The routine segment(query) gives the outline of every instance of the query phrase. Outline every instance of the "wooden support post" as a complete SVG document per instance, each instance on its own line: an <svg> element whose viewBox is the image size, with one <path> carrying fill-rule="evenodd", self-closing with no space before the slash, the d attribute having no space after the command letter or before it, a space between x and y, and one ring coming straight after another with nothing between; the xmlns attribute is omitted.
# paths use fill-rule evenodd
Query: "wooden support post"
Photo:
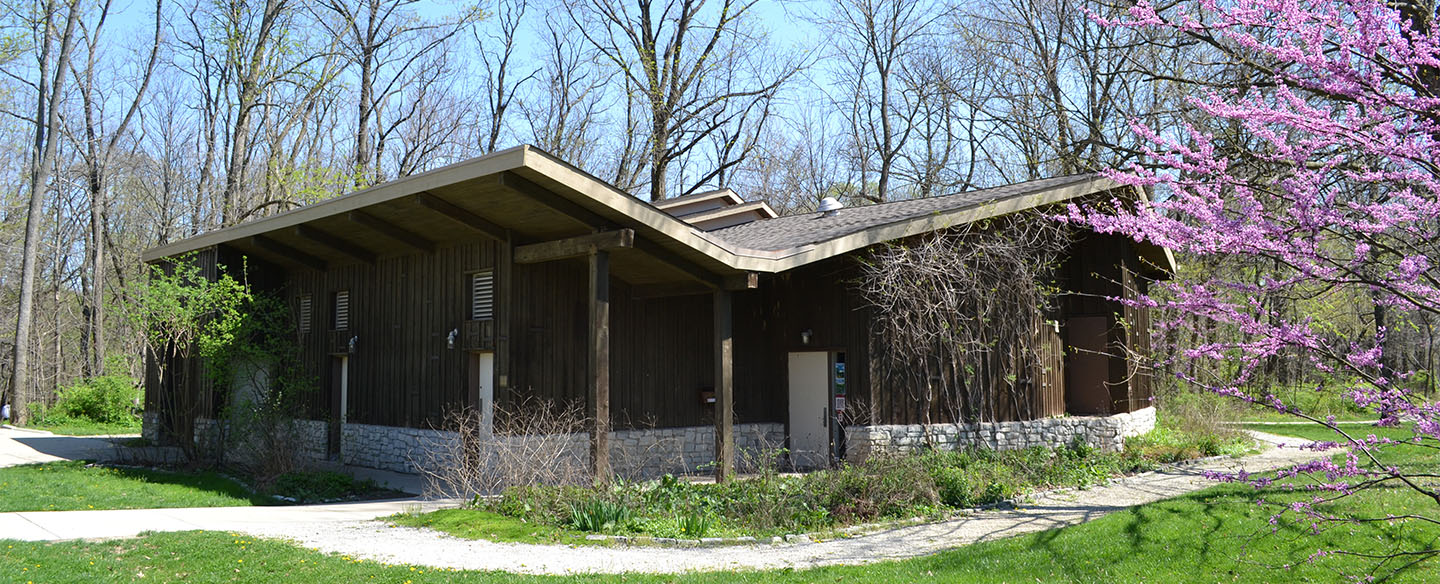
<svg viewBox="0 0 1440 584"><path fill-rule="evenodd" d="M598 483L609 482L611 470L609 460L610 395L609 275L609 252L598 250L589 255L589 327L587 359L587 378L589 386L588 414L592 422L590 430L590 447L594 480Z"/></svg>
<svg viewBox="0 0 1440 584"><path fill-rule="evenodd" d="M513 291L516 278L513 261L514 236L507 232L507 239L496 244L498 255L495 268L498 280L496 289L497 311L495 317L496 371L496 392L492 399L495 404L514 404L510 389L510 381L512 356L510 340L513 331L511 315L516 312Z"/></svg>
<svg viewBox="0 0 1440 584"><path fill-rule="evenodd" d="M734 472L735 444L733 432L734 390L733 355L732 292L725 290L716 290L713 294L715 377L715 454L716 458L715 475L717 483L727 481Z"/></svg>

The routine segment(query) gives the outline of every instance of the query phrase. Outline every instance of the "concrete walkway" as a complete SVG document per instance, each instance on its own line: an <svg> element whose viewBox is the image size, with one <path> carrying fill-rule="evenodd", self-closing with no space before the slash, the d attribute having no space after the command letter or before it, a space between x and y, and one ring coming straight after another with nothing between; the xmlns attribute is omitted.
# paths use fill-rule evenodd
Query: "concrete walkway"
<svg viewBox="0 0 1440 584"><path fill-rule="evenodd" d="M0 426L0 468L11 466L67 460L110 460L115 452L114 439L127 439L135 436L102 436L80 437L55 435L49 432L19 428L9 425Z"/></svg>

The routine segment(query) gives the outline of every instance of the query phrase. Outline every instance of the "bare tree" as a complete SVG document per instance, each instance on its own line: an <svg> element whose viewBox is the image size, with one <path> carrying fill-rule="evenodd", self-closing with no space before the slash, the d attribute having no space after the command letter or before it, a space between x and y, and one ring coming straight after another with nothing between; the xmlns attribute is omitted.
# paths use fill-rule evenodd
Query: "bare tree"
<svg viewBox="0 0 1440 584"><path fill-rule="evenodd" d="M645 145L650 200L657 201L672 195L669 186L671 165L704 144L721 127L745 124L758 105L774 99L780 87L800 69L799 63L760 52L765 40L752 32L747 19L757 0L721 0L717 7L704 0L568 0L567 5L578 31L626 81L626 91L639 91L648 115ZM699 179L677 189L681 195L705 184ZM714 169L701 172L700 177L714 177Z"/></svg>
<svg viewBox="0 0 1440 584"><path fill-rule="evenodd" d="M1087 171L1138 159L1143 153L1127 125L1130 120L1141 120L1153 125L1177 113L1182 95L1168 79L1194 52L1149 36L1157 33L1098 25L1090 14L1124 10L1107 4L1072 0L987 0L971 4L950 23L962 53L982 65L971 72L979 78L967 80L974 90L959 94L990 128L986 133L986 147L1003 183Z"/></svg>
<svg viewBox="0 0 1440 584"><path fill-rule="evenodd" d="M340 0L326 0L319 5L334 17L319 19L330 33L343 41L342 47L357 76L357 91L354 158L355 184L364 185L380 179L372 141L380 111L409 78L410 69L420 60L444 45L446 41L479 18L479 8L466 10L450 19L425 19L416 9L417 0L363 0L359 2Z"/></svg>
<svg viewBox="0 0 1440 584"><path fill-rule="evenodd" d="M532 143L558 157L586 167L595 153L598 140L595 134L600 124L605 86L614 77L600 70L595 61L595 54L572 39L571 28L553 18L547 18L540 36L543 41L537 80L520 98L518 105L521 115L528 127Z"/></svg>
<svg viewBox="0 0 1440 584"><path fill-rule="evenodd" d="M106 349L105 326L105 267L108 203L105 196L109 168L119 142L126 134L129 126L143 102L158 59L162 29L161 20L163 0L156 0L154 12L154 34L149 49L149 55L140 71L134 92L120 117L111 128L105 128L104 107L109 97L97 84L97 68L100 64L104 28L110 13L111 1L105 0L99 7L92 26L81 23L81 39L86 56L83 70L74 70L81 100L83 127L81 136L71 136L82 145L79 149L84 162L86 184L89 197L89 235L87 257L89 269L87 304L83 308L86 326L81 344L84 355L83 371L86 376L98 375L102 369Z"/></svg>
<svg viewBox="0 0 1440 584"><path fill-rule="evenodd" d="M495 151L506 125L506 115L521 87L537 75L538 71L524 72L515 70L515 52L517 35L529 5L527 0L500 0L493 16L494 26L482 33L479 29L475 29L475 39L484 76L483 82L484 108L478 144L481 154Z"/></svg>
<svg viewBox="0 0 1440 584"><path fill-rule="evenodd" d="M913 120L919 113L915 99L903 99L899 95L903 87L900 77L907 61L934 33L933 26L946 12L945 4L920 0L832 0L826 12L817 18L817 23L828 33L842 89L837 105L846 113L864 198L879 203L890 199L895 166L914 127ZM875 179L873 191L869 186L872 171Z"/></svg>
<svg viewBox="0 0 1440 584"><path fill-rule="evenodd" d="M40 5L39 13L28 19L35 37L37 76L32 85L36 92L35 108L29 121L34 129L29 170L28 194L29 198L22 260L20 297L18 303L11 387L12 417L18 423L25 419L30 380L29 352L33 320L37 256L41 241L40 226L50 178L55 161L61 121L60 112L77 25L81 15L80 0L70 0L62 17L60 2L50 1Z"/></svg>

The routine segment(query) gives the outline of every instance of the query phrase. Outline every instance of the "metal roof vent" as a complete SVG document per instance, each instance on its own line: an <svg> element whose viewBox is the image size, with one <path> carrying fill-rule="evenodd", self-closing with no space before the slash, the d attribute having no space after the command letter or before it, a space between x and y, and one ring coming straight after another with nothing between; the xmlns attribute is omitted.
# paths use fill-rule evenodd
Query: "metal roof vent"
<svg viewBox="0 0 1440 584"><path fill-rule="evenodd" d="M818 210L822 212L824 217L833 217L839 212L837 211L845 206L836 199L832 197L824 197L820 202Z"/></svg>

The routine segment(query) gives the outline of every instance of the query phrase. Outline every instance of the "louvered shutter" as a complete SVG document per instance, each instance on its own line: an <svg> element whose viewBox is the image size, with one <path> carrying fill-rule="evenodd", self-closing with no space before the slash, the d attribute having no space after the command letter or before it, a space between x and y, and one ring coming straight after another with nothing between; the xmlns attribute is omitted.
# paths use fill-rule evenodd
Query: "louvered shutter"
<svg viewBox="0 0 1440 584"><path fill-rule="evenodd" d="M494 310L493 294L494 290L494 278L493 271L487 270L472 274L471 282L472 292L471 301L472 299L470 320L488 320L493 318Z"/></svg>
<svg viewBox="0 0 1440 584"><path fill-rule="evenodd" d="M312 315L312 297L308 295L299 296L297 323L298 329L300 333L306 333L310 331Z"/></svg>
<svg viewBox="0 0 1440 584"><path fill-rule="evenodd" d="M348 330L349 306L349 298L348 291L337 291L334 297L334 323L333 330Z"/></svg>

